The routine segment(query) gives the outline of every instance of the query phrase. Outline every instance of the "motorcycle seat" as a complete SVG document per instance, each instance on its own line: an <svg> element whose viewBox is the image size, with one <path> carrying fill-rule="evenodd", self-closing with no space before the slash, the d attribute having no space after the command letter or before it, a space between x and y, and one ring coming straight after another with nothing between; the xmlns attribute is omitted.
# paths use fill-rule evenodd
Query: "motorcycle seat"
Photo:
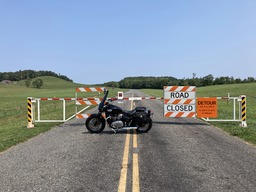
<svg viewBox="0 0 256 192"><path fill-rule="evenodd" d="M134 110L126 111L128 110L123 110L124 113L130 116L134 115L136 112L135 108Z"/></svg>

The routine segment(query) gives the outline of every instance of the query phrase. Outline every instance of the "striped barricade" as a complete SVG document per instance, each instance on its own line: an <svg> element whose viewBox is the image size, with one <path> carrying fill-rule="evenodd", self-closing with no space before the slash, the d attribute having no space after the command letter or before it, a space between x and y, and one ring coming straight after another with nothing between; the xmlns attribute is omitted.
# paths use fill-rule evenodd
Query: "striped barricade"
<svg viewBox="0 0 256 192"><path fill-rule="evenodd" d="M165 86L164 89L164 117L196 117L196 87L194 86Z"/></svg>
<svg viewBox="0 0 256 192"><path fill-rule="evenodd" d="M76 88L76 92L104 92L105 88L106 87L84 87L80 88Z"/></svg>

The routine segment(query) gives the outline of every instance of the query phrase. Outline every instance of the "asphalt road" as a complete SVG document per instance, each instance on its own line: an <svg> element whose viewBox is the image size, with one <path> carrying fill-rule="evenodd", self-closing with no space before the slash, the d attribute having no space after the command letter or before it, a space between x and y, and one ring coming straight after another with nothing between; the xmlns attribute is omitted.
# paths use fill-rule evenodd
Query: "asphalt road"
<svg viewBox="0 0 256 192"><path fill-rule="evenodd" d="M85 129L84 120L75 119L14 147L0 154L0 191L72 191L113 192L124 187L127 191L156 192L187 191L218 192L222 191L243 192L256 191L256 148L241 141L200 120L183 118L163 118L163 103L159 100L145 100L132 102L128 101L118 104L127 110L135 106L145 106L154 112L153 121L153 126L149 133L137 134L132 131L124 131L114 134L107 126L101 134L91 134ZM138 90L132 90L126 93L124 97L133 96L142 96Z"/></svg>

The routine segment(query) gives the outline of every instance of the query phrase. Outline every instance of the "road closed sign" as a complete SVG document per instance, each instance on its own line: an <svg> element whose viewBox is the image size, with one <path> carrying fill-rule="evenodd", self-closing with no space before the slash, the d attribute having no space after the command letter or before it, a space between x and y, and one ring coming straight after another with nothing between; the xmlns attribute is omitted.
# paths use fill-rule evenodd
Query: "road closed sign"
<svg viewBox="0 0 256 192"><path fill-rule="evenodd" d="M217 98L215 97L213 98L197 98L197 117L204 118L217 118Z"/></svg>
<svg viewBox="0 0 256 192"><path fill-rule="evenodd" d="M167 117L195 117L196 113L196 87L194 86L165 86L164 89L164 116Z"/></svg>

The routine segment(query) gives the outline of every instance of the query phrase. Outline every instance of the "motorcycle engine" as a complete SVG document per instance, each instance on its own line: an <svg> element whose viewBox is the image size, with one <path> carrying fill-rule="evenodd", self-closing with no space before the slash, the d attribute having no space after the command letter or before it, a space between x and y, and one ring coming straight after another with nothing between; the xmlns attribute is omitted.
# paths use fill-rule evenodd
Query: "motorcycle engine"
<svg viewBox="0 0 256 192"><path fill-rule="evenodd" d="M120 114L116 117L112 117L111 121L112 119L111 127L115 129L118 129L123 127L124 125L123 121L121 120L122 116L122 114Z"/></svg>
<svg viewBox="0 0 256 192"><path fill-rule="evenodd" d="M111 127L112 127L116 129L121 128L125 125L124 124L121 120L117 120L117 121L112 122Z"/></svg>

